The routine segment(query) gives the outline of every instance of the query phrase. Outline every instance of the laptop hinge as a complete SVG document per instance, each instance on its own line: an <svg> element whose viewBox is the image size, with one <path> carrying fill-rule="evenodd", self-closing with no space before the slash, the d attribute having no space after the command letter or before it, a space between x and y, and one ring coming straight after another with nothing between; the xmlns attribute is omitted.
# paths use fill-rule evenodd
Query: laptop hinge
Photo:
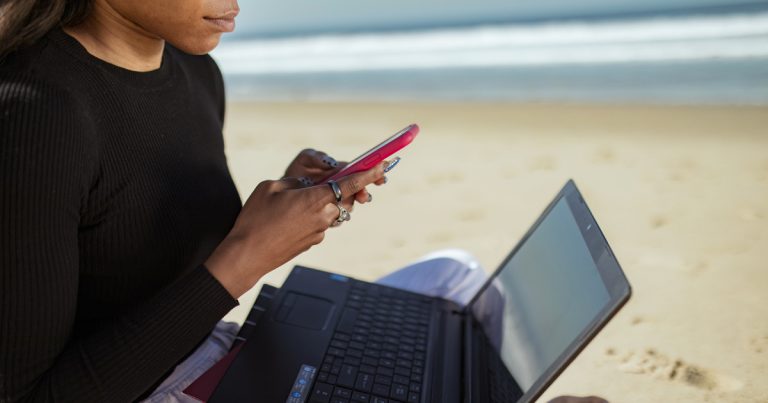
<svg viewBox="0 0 768 403"><path fill-rule="evenodd" d="M469 403L472 401L472 397L474 393L473 386L473 368L474 362L473 357L475 353L474 350L472 332L472 326L470 318L469 318L464 311L461 315L462 317L462 359L461 374L462 396L462 402Z"/></svg>
<svg viewBox="0 0 768 403"><path fill-rule="evenodd" d="M436 344L431 362L431 374L427 374L430 379L431 385L429 392L424 398L423 402L462 403L462 387L463 357L462 353L463 347L463 323L462 316L455 313L454 303L443 303L436 318L436 325L437 336L434 340Z"/></svg>

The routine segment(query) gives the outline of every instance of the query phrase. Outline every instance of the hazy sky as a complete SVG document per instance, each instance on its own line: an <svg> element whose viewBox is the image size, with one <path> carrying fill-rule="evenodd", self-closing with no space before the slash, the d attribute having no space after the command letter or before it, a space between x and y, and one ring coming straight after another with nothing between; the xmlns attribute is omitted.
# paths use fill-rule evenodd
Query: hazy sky
<svg viewBox="0 0 768 403"><path fill-rule="evenodd" d="M765 4L765 0L583 0L576 1L570 0L405 0L371 1L349 0L240 0L241 14L237 20L238 28L231 38L256 35L276 35L357 30L377 30L474 23L528 20L569 17L590 16L686 9L695 7L724 6L739 4Z"/></svg>

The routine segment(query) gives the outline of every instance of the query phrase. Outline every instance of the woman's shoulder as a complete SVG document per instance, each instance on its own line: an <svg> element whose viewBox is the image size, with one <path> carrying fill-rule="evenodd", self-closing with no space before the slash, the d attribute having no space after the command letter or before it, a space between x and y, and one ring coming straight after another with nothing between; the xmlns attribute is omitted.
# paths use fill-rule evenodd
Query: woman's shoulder
<svg viewBox="0 0 768 403"><path fill-rule="evenodd" d="M66 84L71 62L70 58L50 42L48 34L35 43L22 49L12 52L0 60L0 104L7 107L9 103L36 104L46 104L51 101L63 108L73 108L76 104L70 87Z"/></svg>
<svg viewBox="0 0 768 403"><path fill-rule="evenodd" d="M89 122L88 114L83 107L80 99L55 71L56 67L63 68L66 61L57 62L52 56L52 48L44 39L35 44L10 54L0 62L0 130L4 136L2 142L12 142L23 138L25 143L33 144L65 141L74 142L86 147L93 143L93 131Z"/></svg>
<svg viewBox="0 0 768 403"><path fill-rule="evenodd" d="M33 68L7 68L5 64L0 70L0 120L9 120L27 119L30 123L39 122L48 118L55 119L61 116L68 116L68 120L76 119L81 116L78 99L67 87L62 85L44 74L40 74ZM25 112L24 116L20 115L21 111ZM24 66L23 62L18 64Z"/></svg>
<svg viewBox="0 0 768 403"><path fill-rule="evenodd" d="M79 116L77 105L77 98L64 88L51 81L33 74L25 73L0 71L0 120L14 120L25 119L30 123L39 122L48 118L54 119L57 117L67 115L70 119ZM24 115L19 114L23 111Z"/></svg>
<svg viewBox="0 0 768 403"><path fill-rule="evenodd" d="M0 59L0 74L3 78L10 77L26 76L32 78L43 79L48 75L66 68L68 63L68 58L65 52L56 46L52 40L55 33L56 32L52 31L47 34L32 44L13 51Z"/></svg>

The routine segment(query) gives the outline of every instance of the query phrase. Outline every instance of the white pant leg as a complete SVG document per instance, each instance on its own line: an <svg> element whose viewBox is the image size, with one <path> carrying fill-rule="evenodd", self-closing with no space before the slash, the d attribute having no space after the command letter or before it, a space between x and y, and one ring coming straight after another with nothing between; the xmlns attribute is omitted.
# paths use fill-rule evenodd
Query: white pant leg
<svg viewBox="0 0 768 403"><path fill-rule="evenodd" d="M193 353L177 366L171 374L163 382L143 403L199 403L199 400L182 393L189 385L228 353L240 328L239 323L220 321L208 337Z"/></svg>
<svg viewBox="0 0 768 403"><path fill-rule="evenodd" d="M379 279L376 283L410 291L451 300L462 306L467 304L487 279L485 272L475 258L467 252L459 249L445 249L428 254L412 264L391 273Z"/></svg>

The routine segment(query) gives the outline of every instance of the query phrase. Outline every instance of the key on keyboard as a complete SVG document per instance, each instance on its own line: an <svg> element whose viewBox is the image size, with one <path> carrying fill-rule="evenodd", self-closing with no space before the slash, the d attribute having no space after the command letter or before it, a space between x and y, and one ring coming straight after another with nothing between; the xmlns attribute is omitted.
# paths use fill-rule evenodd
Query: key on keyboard
<svg viewBox="0 0 768 403"><path fill-rule="evenodd" d="M349 402L379 403L420 402L425 364L431 300L426 297L372 284L355 281L322 364L310 399L312 403Z"/></svg>

